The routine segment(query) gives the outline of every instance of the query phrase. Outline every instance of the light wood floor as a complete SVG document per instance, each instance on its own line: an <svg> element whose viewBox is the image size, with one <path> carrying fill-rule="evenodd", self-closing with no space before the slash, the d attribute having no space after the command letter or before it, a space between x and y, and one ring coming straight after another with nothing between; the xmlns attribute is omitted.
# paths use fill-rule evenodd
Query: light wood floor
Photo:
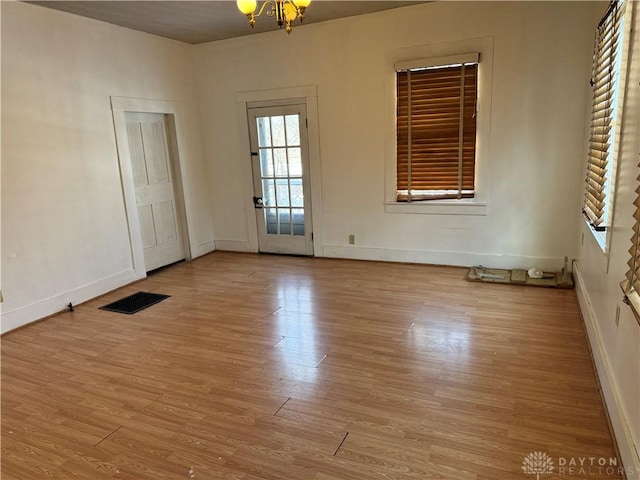
<svg viewBox="0 0 640 480"><path fill-rule="evenodd" d="M547 452L558 466L558 457L612 457L614 452L573 291L466 283L464 269L337 260L250 255L217 252L188 264L180 265L47 320L2 337L2 479L95 479L178 480L192 477L198 480L226 479L365 480L449 479L453 480L536 479L522 471L522 458L534 451ZM100 306L140 290L169 294L170 298L136 315L124 315L96 309ZM551 478L587 478L557 472ZM622 477L604 474L593 479Z"/></svg>

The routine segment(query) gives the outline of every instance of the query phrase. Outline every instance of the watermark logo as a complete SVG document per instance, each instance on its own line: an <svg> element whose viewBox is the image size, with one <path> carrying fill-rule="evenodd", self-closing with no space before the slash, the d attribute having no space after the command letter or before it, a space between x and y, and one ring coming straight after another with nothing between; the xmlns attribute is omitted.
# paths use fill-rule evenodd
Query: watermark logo
<svg viewBox="0 0 640 480"><path fill-rule="evenodd" d="M540 475L548 475L552 473L554 469L554 465L551 457L545 452L530 452L523 460L522 470L527 474L536 475L536 480L540 480Z"/></svg>
<svg viewBox="0 0 640 480"><path fill-rule="evenodd" d="M561 476L576 476L582 478L588 477L605 478L610 478L615 475L622 477L626 474L627 477L632 476L636 473L633 467L625 467L621 465L616 457L589 456L565 457L557 457L554 465L554 458L549 455L546 452L538 451L531 453L524 457L521 468L525 474L532 475L536 475L536 480L540 480L540 476L555 473Z"/></svg>

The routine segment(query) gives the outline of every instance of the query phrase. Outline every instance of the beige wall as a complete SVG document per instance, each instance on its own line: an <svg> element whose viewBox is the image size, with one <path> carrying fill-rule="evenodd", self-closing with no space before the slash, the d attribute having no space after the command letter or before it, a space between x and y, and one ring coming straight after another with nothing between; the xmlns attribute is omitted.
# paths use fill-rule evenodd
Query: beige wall
<svg viewBox="0 0 640 480"><path fill-rule="evenodd" d="M319 213L323 219L322 244L316 246L316 255L467 265L560 267L564 256L575 257L578 222L575 215L580 203L580 171L583 161L583 125L586 103L582 85L589 74L592 41L592 2L439 2L297 28L289 37L281 31L196 46L206 157L212 168L213 204L216 239L240 249L250 249L250 178L245 132L238 128L237 92L316 84L318 96L321 178L310 179L321 185L322 205L314 198L314 217ZM490 130L479 141L488 144L487 173L480 180L488 192L487 216L386 213L385 185L393 184L393 95L393 60L441 50L475 39L488 40L493 46L491 103L480 99L491 114ZM355 234L356 246L348 246L348 234Z"/></svg>
<svg viewBox="0 0 640 480"><path fill-rule="evenodd" d="M630 67L624 103L624 118L621 130L621 153L617 166L617 179L615 185L615 196L611 201L614 206L609 252L605 254L594 238L584 219L580 218L579 248L576 275L579 281L579 297L607 404L626 466L634 466L635 475L628 478L640 478L640 460L637 453L640 448L640 326L628 306L622 302L622 292L619 284L625 277L632 233L634 205L636 194L640 145L640 42L636 33L630 52ZM634 2L636 32L640 31L640 11L638 2ZM601 7L592 23L594 28L603 11ZM620 308L619 324L616 326L616 308Z"/></svg>
<svg viewBox="0 0 640 480"><path fill-rule="evenodd" d="M2 2L2 238L3 332L60 310L69 302L77 303L134 280L110 101L110 96L136 97L176 101L183 106L184 137L179 147L187 176L184 180L188 199L192 253L196 256L213 249L209 194L202 155L200 126L196 100L192 46L35 6L14 2Z"/></svg>
<svg viewBox="0 0 640 480"><path fill-rule="evenodd" d="M623 155L618 171L615 220L609 257L603 256L579 215L585 147L584 122L589 110L585 82L589 75L593 30L603 4L587 2L439 2L294 29L292 36L277 32L212 43L194 47L22 3L2 2L2 294L2 332L132 280L131 258L109 99L110 95L178 101L184 106L185 137L180 147L186 167L185 189L190 207L192 249L197 256L213 248L213 239L225 248L252 249L251 188L244 119L236 95L240 92L313 85L317 87L319 147L320 173L312 180L323 198L313 206L323 223L317 255L471 265L479 262L491 266L557 266L564 256L577 257L579 292L598 371L625 461L632 466L640 429L640 327L621 300L618 282L624 277L639 149L638 48L633 53L636 93L629 93ZM489 39L492 49L491 125L481 141L489 143L488 173L482 180L488 194L486 216L386 213L385 196L392 164L393 92L389 90L393 60L474 40ZM614 323L616 305L622 307L619 327ZM356 246L346 244L349 233L356 234Z"/></svg>
<svg viewBox="0 0 640 480"><path fill-rule="evenodd" d="M613 244L607 274L607 261L587 231L583 246L574 240L587 230L580 214L586 149L585 124L590 108L588 89L594 30L605 2L440 2L295 29L291 37L277 32L196 46L206 157L212 166L213 206L217 240L226 248L251 249L250 174L242 113L236 93L306 85L317 85L320 147L321 177L311 180L322 188L322 204L314 200L314 213L323 217L322 242L316 246L316 255L468 265L559 267L562 257L578 258L580 293L592 347L625 464L638 471L636 448L640 423L640 328L621 299L618 283L624 276L631 229L631 212L637 172L638 133L637 100L627 113L625 152L619 171ZM490 134L480 139L490 144L488 181L487 216L386 213L384 192L390 181L389 119L393 128L393 103L389 104L393 59L478 38L493 40ZM619 327L615 326L614 318L616 304L623 308ZM356 234L356 246L347 245L348 233Z"/></svg>

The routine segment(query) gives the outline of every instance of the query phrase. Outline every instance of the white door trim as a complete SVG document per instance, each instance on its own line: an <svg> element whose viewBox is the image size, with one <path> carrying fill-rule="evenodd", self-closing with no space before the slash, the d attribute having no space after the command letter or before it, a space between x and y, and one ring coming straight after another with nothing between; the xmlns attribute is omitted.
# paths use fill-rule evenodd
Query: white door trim
<svg viewBox="0 0 640 480"><path fill-rule="evenodd" d="M242 167L246 214L250 251L258 252L258 232L254 205L252 199L254 190L251 163L247 107L287 105L293 103L305 103L307 112L310 173L312 214L312 224L314 256L320 257L324 256L323 225L323 212L319 134L317 88L315 85L242 92L236 94L237 110L237 127L241 137L242 149L245 153L243 157Z"/></svg>
<svg viewBox="0 0 640 480"><path fill-rule="evenodd" d="M190 243L190 239L188 225L190 224L187 212L192 211L184 194L183 178L187 178L184 162L180 161L178 146L183 140L181 122L182 116L180 105L174 102L167 101L111 96L111 103L119 162L125 211L128 224L132 266L137 278L146 278L146 273L143 244L138 215L125 116L125 112L140 113L157 113L166 115L166 123L172 168L174 175L174 185L179 228L182 236L182 243L186 261L190 260L193 247Z"/></svg>

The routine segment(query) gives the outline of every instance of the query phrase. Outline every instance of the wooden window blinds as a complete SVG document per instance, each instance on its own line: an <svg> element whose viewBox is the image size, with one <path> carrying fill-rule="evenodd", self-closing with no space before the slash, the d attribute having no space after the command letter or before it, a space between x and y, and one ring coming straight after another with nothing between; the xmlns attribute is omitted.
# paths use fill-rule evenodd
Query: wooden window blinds
<svg viewBox="0 0 640 480"><path fill-rule="evenodd" d="M638 183L636 190L637 197L634 203L635 209L633 218L635 222L633 229L633 234L631 238L631 245L629 252L628 269L625 280L620 283L625 295L625 300L632 308L636 316L640 321L640 175L637 177ZM637 166L640 168L640 164Z"/></svg>
<svg viewBox="0 0 640 480"><path fill-rule="evenodd" d="M618 76L620 69L620 55L622 39L621 28L625 2L612 2L597 28L596 33L591 82L593 92L591 121L587 165L586 184L583 211L594 229L598 231L605 230L607 202L608 179L615 135L614 125L617 99Z"/></svg>
<svg viewBox="0 0 640 480"><path fill-rule="evenodd" d="M478 66L478 53L448 58L449 64L430 66L410 66L420 65L420 61L396 65L397 106L396 117L397 149L397 201L414 201L440 199L473 198L475 189L476 121Z"/></svg>

